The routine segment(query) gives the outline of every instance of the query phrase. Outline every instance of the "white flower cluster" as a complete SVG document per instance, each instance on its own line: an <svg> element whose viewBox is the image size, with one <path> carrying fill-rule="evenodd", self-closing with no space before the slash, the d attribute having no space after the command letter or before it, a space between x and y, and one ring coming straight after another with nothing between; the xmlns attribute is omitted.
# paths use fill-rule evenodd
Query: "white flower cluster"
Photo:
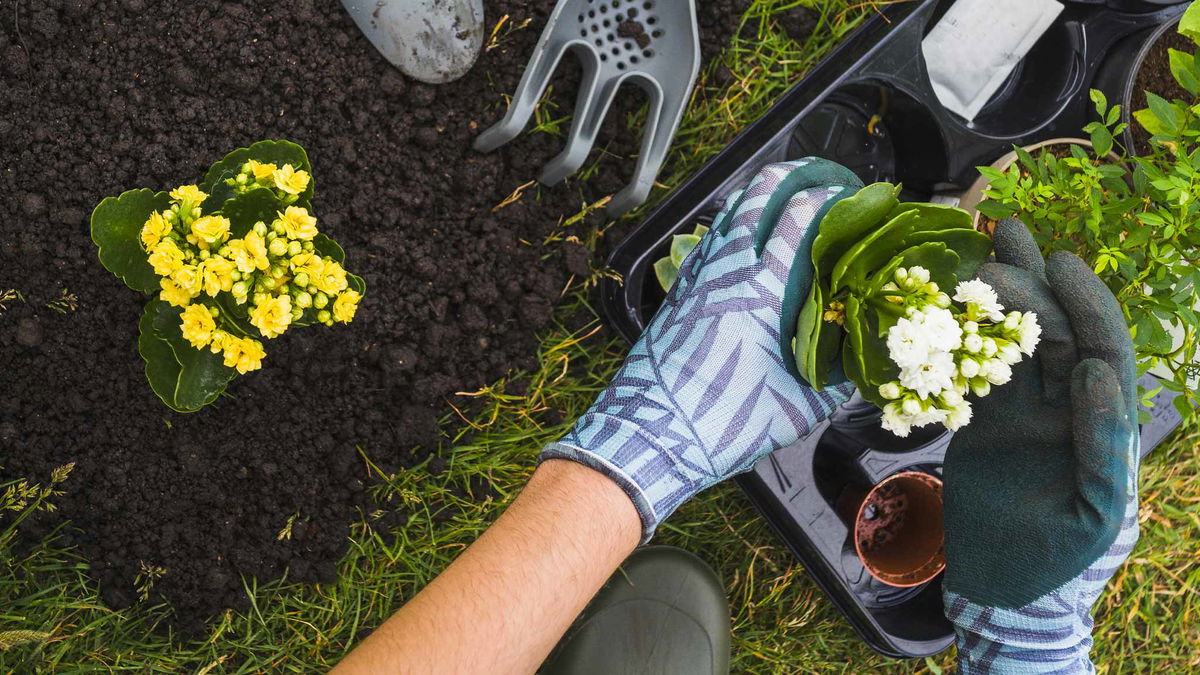
<svg viewBox="0 0 1200 675"><path fill-rule="evenodd" d="M1042 332L1034 312L1005 312L994 290L987 283L977 280L959 282L953 300L961 307L955 307L929 278L929 271L920 267L897 269L893 281L883 287L892 301L906 306L905 316L889 329L886 342L890 357L900 370L899 379L880 386L879 394L890 402L884 408L883 427L902 437L908 436L912 428L939 422L954 431L969 423L972 416L972 405L965 397L968 391L980 397L988 395L992 385L1003 385L1011 379L1013 366L1035 350Z"/></svg>

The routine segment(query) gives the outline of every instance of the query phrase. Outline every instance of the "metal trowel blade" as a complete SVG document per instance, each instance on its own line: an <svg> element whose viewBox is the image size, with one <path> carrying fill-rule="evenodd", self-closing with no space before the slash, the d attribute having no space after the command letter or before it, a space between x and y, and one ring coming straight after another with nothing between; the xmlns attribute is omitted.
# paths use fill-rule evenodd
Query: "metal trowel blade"
<svg viewBox="0 0 1200 675"><path fill-rule="evenodd" d="M459 78L471 68L482 46L484 36L482 0L342 0L350 16L375 47L394 65L406 75L420 81L433 84L445 83Z"/></svg>

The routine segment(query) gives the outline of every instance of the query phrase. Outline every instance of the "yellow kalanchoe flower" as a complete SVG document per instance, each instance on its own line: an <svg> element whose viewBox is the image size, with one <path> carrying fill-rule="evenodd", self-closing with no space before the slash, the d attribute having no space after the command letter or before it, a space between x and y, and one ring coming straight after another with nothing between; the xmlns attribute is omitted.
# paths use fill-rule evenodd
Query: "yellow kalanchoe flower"
<svg viewBox="0 0 1200 675"><path fill-rule="evenodd" d="M191 235L187 238L191 242L196 244L202 249L207 249L214 245L225 241L229 238L230 222L225 216L209 215L196 219L191 226Z"/></svg>
<svg viewBox="0 0 1200 675"><path fill-rule="evenodd" d="M204 201L209 195L202 191L195 185L185 185L172 190L169 194L172 199L179 202L186 202L193 205L197 205Z"/></svg>
<svg viewBox="0 0 1200 675"><path fill-rule="evenodd" d="M181 307L187 307L193 296L188 291L171 279L165 277L159 280L161 289L160 298L164 301L174 306Z"/></svg>
<svg viewBox="0 0 1200 675"><path fill-rule="evenodd" d="M238 338L225 331L218 328L212 331L208 345L212 354L222 353L229 342Z"/></svg>
<svg viewBox="0 0 1200 675"><path fill-rule="evenodd" d="M224 363L225 367L234 367L242 374L261 368L261 362L265 355L265 350L260 342L247 338L236 338L229 335L224 341L223 349Z"/></svg>
<svg viewBox="0 0 1200 675"><path fill-rule="evenodd" d="M286 235L289 239L310 240L318 234L316 224L318 220L302 207L290 206L285 211L278 213L279 220L283 225Z"/></svg>
<svg viewBox="0 0 1200 675"><path fill-rule="evenodd" d="M310 279L310 283L322 274L324 263L324 259L319 255L312 252L305 251L293 256L290 260L290 268L294 275L298 275L302 273L307 274Z"/></svg>
<svg viewBox="0 0 1200 675"><path fill-rule="evenodd" d="M254 160L249 160L250 172L257 183L270 183L273 179L273 175L277 169L276 165L272 163L261 163Z"/></svg>
<svg viewBox="0 0 1200 675"><path fill-rule="evenodd" d="M292 320L291 298L287 295L280 295L266 300L256 305L250 312L250 321L260 332L266 338L274 338L286 331Z"/></svg>
<svg viewBox="0 0 1200 675"><path fill-rule="evenodd" d="M199 269L204 291L209 295L215 297L219 292L231 290L233 284L232 273L235 268L235 263L223 257L214 255L200 263Z"/></svg>
<svg viewBox="0 0 1200 675"><path fill-rule="evenodd" d="M339 293L347 288L346 272L341 265L331 258L325 258L319 274L311 275L312 283L320 291L330 295Z"/></svg>
<svg viewBox="0 0 1200 675"><path fill-rule="evenodd" d="M172 239L161 239L155 246L148 257L148 262L159 276L169 276L183 266L184 254L178 247Z"/></svg>
<svg viewBox="0 0 1200 675"><path fill-rule="evenodd" d="M194 348L201 349L208 345L216 328L214 319L208 308L201 304L193 304L184 308L181 317L181 331L183 336Z"/></svg>
<svg viewBox="0 0 1200 675"><path fill-rule="evenodd" d="M275 170L272 175L275 186L280 190L289 194L298 195L307 188L309 181L309 174L305 171L301 170L297 170L290 164L285 164L283 167Z"/></svg>
<svg viewBox="0 0 1200 675"><path fill-rule="evenodd" d="M243 239L231 239L224 244L218 253L222 256L233 262L240 273L247 274L255 270L256 266L254 259L250 254Z"/></svg>
<svg viewBox="0 0 1200 675"><path fill-rule="evenodd" d="M198 266L185 264L181 266L170 275L171 280L192 297L198 296L203 287L203 281Z"/></svg>
<svg viewBox="0 0 1200 675"><path fill-rule="evenodd" d="M338 295L333 305L332 312L333 318L337 321L344 323L349 323L354 317L361 299L361 294L354 290L348 289Z"/></svg>
<svg viewBox="0 0 1200 675"><path fill-rule="evenodd" d="M163 216L161 212L155 211L145 223L141 231L141 241L145 250L150 251L172 230L171 226Z"/></svg>
<svg viewBox="0 0 1200 675"><path fill-rule="evenodd" d="M253 231L249 231L243 239L245 249L255 269L266 270L270 267L267 248L264 238Z"/></svg>

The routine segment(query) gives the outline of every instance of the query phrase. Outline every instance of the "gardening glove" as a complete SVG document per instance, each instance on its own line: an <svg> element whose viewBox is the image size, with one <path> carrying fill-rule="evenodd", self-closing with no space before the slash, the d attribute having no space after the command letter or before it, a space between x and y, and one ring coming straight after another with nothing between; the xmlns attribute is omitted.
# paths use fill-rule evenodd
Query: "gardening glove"
<svg viewBox="0 0 1200 675"><path fill-rule="evenodd" d="M676 283L611 383L565 438L544 448L540 460L559 458L580 462L610 477L625 490L640 513L645 541L680 504L708 486L750 469L759 458L804 436L849 397L848 385L817 392L799 381L791 346L799 310L808 292L812 276L811 249L819 221L834 203L855 193L863 185L848 169L824 160L811 158L765 166L742 191L733 193L707 233L681 265Z"/></svg>
<svg viewBox="0 0 1200 675"><path fill-rule="evenodd" d="M978 276L994 287L1007 309L1036 312L1044 334L1034 357L1014 367L1012 382L995 390L978 406L974 421L954 436L944 462L946 573L944 583L945 610L957 633L960 673L1061 673L1094 672L1089 657L1092 624L1091 609L1107 582L1132 549L1138 536L1136 482L1139 445L1136 405L1136 367L1132 342L1121 310L1111 292L1080 258L1060 251L1045 263L1028 229L1017 219L1001 221L993 237L997 262L983 265Z"/></svg>

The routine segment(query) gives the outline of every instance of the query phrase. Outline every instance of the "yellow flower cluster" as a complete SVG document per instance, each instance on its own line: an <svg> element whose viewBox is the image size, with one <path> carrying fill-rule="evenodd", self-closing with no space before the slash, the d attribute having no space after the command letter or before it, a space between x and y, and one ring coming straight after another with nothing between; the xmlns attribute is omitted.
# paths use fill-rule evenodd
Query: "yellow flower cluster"
<svg viewBox="0 0 1200 675"><path fill-rule="evenodd" d="M275 189L280 198L287 204L294 202L309 186L310 178L308 172L287 163L280 167L273 163L261 163L250 159L241 167L241 171L235 178L227 179L226 183L240 193L259 187L266 187Z"/></svg>
<svg viewBox="0 0 1200 675"><path fill-rule="evenodd" d="M235 306L250 304L245 317L264 339L276 338L302 317L328 325L352 321L362 294L348 287L347 271L334 259L317 252L313 239L318 236L317 219L304 208L288 204L269 225L260 221L241 237L232 237L232 223L220 213L204 214L201 205L209 196L193 184L172 190L170 208L151 214L141 229L140 240L152 268L160 278L160 299L182 309L181 330L184 338L195 348L223 354L225 365L244 373L260 368L265 352L263 345L221 312L218 296L225 292ZM309 175L287 164L282 167L249 161L237 181L279 190L281 195L297 196L307 188Z"/></svg>

